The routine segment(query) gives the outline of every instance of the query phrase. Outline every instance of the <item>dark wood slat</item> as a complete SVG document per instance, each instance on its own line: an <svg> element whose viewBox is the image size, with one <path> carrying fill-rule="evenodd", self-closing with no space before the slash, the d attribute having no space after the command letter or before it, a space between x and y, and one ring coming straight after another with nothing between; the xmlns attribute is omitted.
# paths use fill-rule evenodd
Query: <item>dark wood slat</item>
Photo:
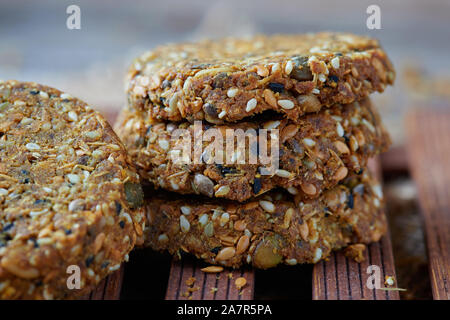
<svg viewBox="0 0 450 320"><path fill-rule="evenodd" d="M203 273L200 269L206 266L199 261L189 258L185 258L180 261L175 259L172 262L168 285L166 293L166 300L182 300L186 299L199 300L251 300L254 296L254 272L247 269L242 269L234 270L225 268L223 272L219 273ZM235 280L240 277L244 277L247 281L247 285L239 291L235 285ZM192 277L196 278L194 284L189 286L185 281ZM188 295L184 294L191 288L198 287L198 290L193 291Z"/></svg>
<svg viewBox="0 0 450 320"><path fill-rule="evenodd" d="M365 260L359 264L348 258L341 252L334 252L327 261L323 261L316 264L313 269L313 300L357 300L361 299L376 300L399 300L399 295L397 291L389 291L373 289L369 289L366 284L369 276L366 271L369 265L378 265L381 269L382 283L387 275L396 277L392 249L389 231L380 242L369 245L365 253ZM370 161L369 166L372 171L379 177L381 176L380 163L378 159Z"/></svg>
<svg viewBox="0 0 450 320"><path fill-rule="evenodd" d="M409 169L408 163L408 159L406 150L405 146L401 145L401 146L392 147L386 152L380 155L380 159L382 168L384 173L407 173Z"/></svg>
<svg viewBox="0 0 450 320"><path fill-rule="evenodd" d="M450 111L432 111L428 109L413 112L408 115L406 124L407 130L407 147L411 172L418 189L418 196L424 221L433 298L439 300L450 300L450 167Z"/></svg>
<svg viewBox="0 0 450 320"><path fill-rule="evenodd" d="M124 273L124 269L123 265L120 269L114 272L101 281L97 287L90 293L79 298L79 300L120 300L120 295Z"/></svg>

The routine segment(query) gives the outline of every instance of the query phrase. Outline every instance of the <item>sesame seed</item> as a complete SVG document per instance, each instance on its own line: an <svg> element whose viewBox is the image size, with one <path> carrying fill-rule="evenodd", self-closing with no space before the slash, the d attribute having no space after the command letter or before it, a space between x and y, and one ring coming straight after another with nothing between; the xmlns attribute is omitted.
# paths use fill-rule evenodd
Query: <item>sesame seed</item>
<svg viewBox="0 0 450 320"><path fill-rule="evenodd" d="M290 100L278 100L278 103L282 108L287 109L292 109L294 107L294 103Z"/></svg>
<svg viewBox="0 0 450 320"><path fill-rule="evenodd" d="M297 260L294 258L292 259L285 260L287 261L285 262L289 265L295 265L297 264Z"/></svg>
<svg viewBox="0 0 450 320"><path fill-rule="evenodd" d="M273 213L275 210L275 206L272 202L264 200L260 200L262 201L259 201L260 206L266 211L270 213Z"/></svg>
<svg viewBox="0 0 450 320"><path fill-rule="evenodd" d="M289 171L281 169L277 169L275 173L275 175L276 175L283 178L290 178L292 175Z"/></svg>
<svg viewBox="0 0 450 320"><path fill-rule="evenodd" d="M161 148L166 151L169 149L169 142L166 140L159 140L158 143Z"/></svg>
<svg viewBox="0 0 450 320"><path fill-rule="evenodd" d="M72 96L71 95L66 93L63 93L60 95L61 99L72 99Z"/></svg>
<svg viewBox="0 0 450 320"><path fill-rule="evenodd" d="M223 196L228 194L230 190L230 187L228 186L221 186L215 193L215 195L216 197Z"/></svg>
<svg viewBox="0 0 450 320"><path fill-rule="evenodd" d="M7 195L8 194L8 190L4 189L5 188L0 188L0 195Z"/></svg>
<svg viewBox="0 0 450 320"><path fill-rule="evenodd" d="M316 88L314 88L311 92L314 94L320 94L320 90Z"/></svg>
<svg viewBox="0 0 450 320"><path fill-rule="evenodd" d="M97 131L90 131L85 133L85 136L90 139L98 139L100 137L100 133Z"/></svg>
<svg viewBox="0 0 450 320"><path fill-rule="evenodd" d="M70 183L75 184L79 183L80 181L80 179L78 175L74 174L67 174L68 180L69 178Z"/></svg>
<svg viewBox="0 0 450 320"><path fill-rule="evenodd" d="M25 105L25 102L19 100L15 100L17 101L14 101L14 105L17 106L21 106Z"/></svg>
<svg viewBox="0 0 450 320"><path fill-rule="evenodd" d="M298 190L294 187L290 186L292 187L288 187L287 190L290 194L295 195L299 194L298 193Z"/></svg>
<svg viewBox="0 0 450 320"><path fill-rule="evenodd" d="M162 234L158 236L158 241L160 242L164 242L169 240L167 235L166 234Z"/></svg>
<svg viewBox="0 0 450 320"><path fill-rule="evenodd" d="M325 82L326 80L326 76L323 74L319 74L318 77L320 82Z"/></svg>
<svg viewBox="0 0 450 320"><path fill-rule="evenodd" d="M310 147L312 147L316 144L315 141L309 138L304 138L303 141L304 144Z"/></svg>
<svg viewBox="0 0 450 320"><path fill-rule="evenodd" d="M331 60L331 64L334 69L339 69L340 65L340 62L338 57L336 57Z"/></svg>
<svg viewBox="0 0 450 320"><path fill-rule="evenodd" d="M226 116L227 112L228 111L224 110L222 111L218 114L218 118L222 119L222 118Z"/></svg>
<svg viewBox="0 0 450 320"><path fill-rule="evenodd" d="M317 248L314 255L314 259L313 262L315 263L319 261L321 259L322 255L322 250L321 248Z"/></svg>
<svg viewBox="0 0 450 320"><path fill-rule="evenodd" d="M188 220L186 219L184 215L181 215L180 218L180 226L183 233L184 231L184 233L188 232L190 228L190 224Z"/></svg>
<svg viewBox="0 0 450 320"><path fill-rule="evenodd" d="M286 64L285 67L285 72L288 76L292 71L294 66L293 62L289 60Z"/></svg>
<svg viewBox="0 0 450 320"><path fill-rule="evenodd" d="M230 99L231 98L235 97L239 90L238 88L230 88L229 90L228 88L227 95Z"/></svg>
<svg viewBox="0 0 450 320"><path fill-rule="evenodd" d="M39 94L41 97L41 98L48 99L48 93L44 91L40 91Z"/></svg>
<svg viewBox="0 0 450 320"><path fill-rule="evenodd" d="M73 111L69 111L68 114L69 119L73 121L77 121L78 119L77 113Z"/></svg>
<svg viewBox="0 0 450 320"><path fill-rule="evenodd" d="M35 143L27 143L25 146L29 151L33 151L40 150L40 146Z"/></svg>
<svg viewBox="0 0 450 320"><path fill-rule="evenodd" d="M339 123L341 122L337 122L336 128L338 136L341 137L345 136L344 135L344 130L341 124Z"/></svg>
<svg viewBox="0 0 450 320"><path fill-rule="evenodd" d="M188 206L181 206L180 208L181 212L185 215L189 215L191 212L191 208Z"/></svg>
<svg viewBox="0 0 450 320"><path fill-rule="evenodd" d="M228 224L229 218L230 218L229 213L226 212L222 214L220 220L220 226L222 226L223 227L227 222Z"/></svg>
<svg viewBox="0 0 450 320"><path fill-rule="evenodd" d="M269 130L274 129L278 127L280 123L280 121L276 120L272 121L269 121L263 124L263 128Z"/></svg>
<svg viewBox="0 0 450 320"><path fill-rule="evenodd" d="M257 105L257 100L254 98L250 99L247 103L246 110L246 112L249 112L254 109Z"/></svg>
<svg viewBox="0 0 450 320"><path fill-rule="evenodd" d="M209 217L207 214L202 214L204 215L200 216L199 220L199 224L202 226L206 225L207 221L208 223Z"/></svg>
<svg viewBox="0 0 450 320"><path fill-rule="evenodd" d="M272 65L271 72L272 73L276 72L276 71L280 70L280 64L278 63L276 63Z"/></svg>
<svg viewBox="0 0 450 320"><path fill-rule="evenodd" d="M375 133L376 130L375 129L373 125L368 121L364 118L363 118L361 122L372 132Z"/></svg>

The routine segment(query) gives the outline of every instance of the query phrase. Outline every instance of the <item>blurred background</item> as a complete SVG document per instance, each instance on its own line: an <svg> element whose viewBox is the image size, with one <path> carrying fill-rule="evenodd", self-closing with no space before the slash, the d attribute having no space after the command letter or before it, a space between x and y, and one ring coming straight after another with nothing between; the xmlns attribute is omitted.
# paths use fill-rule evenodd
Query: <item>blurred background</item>
<svg viewBox="0 0 450 320"><path fill-rule="evenodd" d="M450 60L447 55L450 50L450 0L416 0L379 1L371 0L317 0L313 1L267 0L252 1L240 0L174 0L156 1L86 0L82 1L70 0L0 0L0 79L30 80L57 87L83 99L102 111L112 111L120 107L125 101L123 82L125 70L135 56L160 44L177 41L184 41L227 36L246 36L257 33L296 33L327 30L345 31L368 35L379 39L391 58L398 72L396 85L384 94L374 96L396 144L403 143L402 117L405 111L416 106L443 106L450 98ZM73 3L81 8L81 30L69 30L66 26L66 8ZM370 30L366 27L367 7L373 3L381 8L381 30Z"/></svg>
<svg viewBox="0 0 450 320"><path fill-rule="evenodd" d="M427 262L423 239L422 225L416 202L416 192L404 162L404 115L408 110L419 107L432 108L447 108L450 104L450 0L405 0L387 1L363 0L257 1L235 0L171 0L157 1L85 0L81 1L53 0L0 0L0 80L13 79L38 82L58 88L84 100L102 112L111 120L125 102L123 79L127 68L134 57L162 43L228 36L247 36L257 33L299 33L329 30L351 32L379 38L397 70L397 80L394 87L388 87L385 93L372 95L393 138L396 153L386 155L390 161L382 161L385 172L385 188L400 287L409 289L402 297L412 299L431 298L427 280ZM381 10L381 30L369 30L366 25L367 6L377 4ZM81 30L68 30L66 7L75 4L81 8ZM141 278L135 281L125 278L124 297L144 298L145 289L139 290ZM143 268L154 263L145 255L136 252L138 263L126 265L141 276ZM284 298L278 294L274 297L274 280L256 293L258 298ZM298 296L283 287L280 291L290 298ZM283 277L277 270L277 274L271 279Z"/></svg>

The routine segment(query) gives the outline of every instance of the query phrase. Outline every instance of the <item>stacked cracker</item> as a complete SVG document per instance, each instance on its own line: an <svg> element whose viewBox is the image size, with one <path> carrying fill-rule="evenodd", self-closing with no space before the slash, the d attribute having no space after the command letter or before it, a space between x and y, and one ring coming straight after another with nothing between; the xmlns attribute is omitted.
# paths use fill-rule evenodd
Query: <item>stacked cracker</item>
<svg viewBox="0 0 450 320"><path fill-rule="evenodd" d="M146 231L146 244L157 250L167 250L176 256L186 251L210 263L236 267L248 263L260 268L268 268L280 264L314 263L327 257L331 251L350 245L378 241L386 230L381 186L366 168L368 159L387 149L390 141L377 112L368 98L369 93L381 92L394 81L395 75L391 63L377 41L369 38L347 34L321 33L315 34L265 37L261 36L245 40L229 39L163 46L136 59L130 69L127 78L128 105L121 113L116 129L143 178L158 190L148 194L146 200L148 225ZM224 145L223 162L211 161L211 154L202 154L201 161L179 161L180 151L187 140L174 139L172 134L180 128L189 133L191 149L195 144L196 119L204 131L212 128L224 133L228 129L278 130L279 166L268 175L261 174L262 163L249 164L249 150L233 150L230 156ZM243 154L246 162L239 164L237 160ZM205 149L209 143L202 141L201 146Z"/></svg>

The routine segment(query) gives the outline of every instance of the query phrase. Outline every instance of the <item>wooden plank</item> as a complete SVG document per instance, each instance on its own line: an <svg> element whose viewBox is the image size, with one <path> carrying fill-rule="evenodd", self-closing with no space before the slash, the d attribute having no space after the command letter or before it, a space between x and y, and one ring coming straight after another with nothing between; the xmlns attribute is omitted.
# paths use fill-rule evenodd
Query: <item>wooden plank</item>
<svg viewBox="0 0 450 320"><path fill-rule="evenodd" d="M415 111L409 114L406 119L407 137L407 146L411 172L418 189L418 197L424 221L430 273L433 298L439 300L450 300L450 167L450 111L432 111L428 109Z"/></svg>
<svg viewBox="0 0 450 320"><path fill-rule="evenodd" d="M97 287L90 293L79 298L79 300L120 300L120 295L124 273L124 269L123 265L120 269L114 272L101 281Z"/></svg>
<svg viewBox="0 0 450 320"><path fill-rule="evenodd" d="M405 146L401 145L402 146L396 146L391 148L386 152L380 155L381 166L383 170L383 173L389 173L387 174L396 173L407 173L409 169L408 163L408 159L406 150Z"/></svg>
<svg viewBox="0 0 450 320"><path fill-rule="evenodd" d="M187 257L180 260L173 259L166 294L166 300L183 300L187 299L192 300L252 300L254 296L254 271L247 269L238 269L234 270L225 268L223 272L219 273L205 273L200 270L207 265L193 258ZM244 277L247 282L246 286L240 290L235 287L235 280L240 277ZM193 285L186 281L191 278L195 278Z"/></svg>
<svg viewBox="0 0 450 320"><path fill-rule="evenodd" d="M360 263L348 258L341 252L334 252L327 261L321 261L314 266L312 283L313 295L313 300L357 300L361 299L374 300L399 300L399 295L397 291L390 291L373 289L369 289L366 284L367 280L370 275L366 272L369 265L376 265L380 267L381 277L384 281L385 276L391 276L396 277L389 231L381 240L380 242L369 245L365 253L365 260ZM381 174L380 161L378 160L371 160L369 164L370 169L380 178Z"/></svg>

